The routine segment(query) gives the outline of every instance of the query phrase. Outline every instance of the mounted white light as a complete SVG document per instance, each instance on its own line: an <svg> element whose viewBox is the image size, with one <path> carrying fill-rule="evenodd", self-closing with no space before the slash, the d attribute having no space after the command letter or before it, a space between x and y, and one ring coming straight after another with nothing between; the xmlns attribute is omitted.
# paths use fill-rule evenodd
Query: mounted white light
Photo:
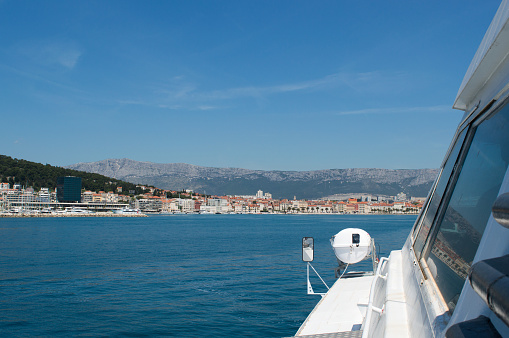
<svg viewBox="0 0 509 338"><path fill-rule="evenodd" d="M371 253L371 237L367 232L361 229L353 228L348 228L341 231L331 238L331 244L338 260L347 264L354 264L361 261Z"/></svg>

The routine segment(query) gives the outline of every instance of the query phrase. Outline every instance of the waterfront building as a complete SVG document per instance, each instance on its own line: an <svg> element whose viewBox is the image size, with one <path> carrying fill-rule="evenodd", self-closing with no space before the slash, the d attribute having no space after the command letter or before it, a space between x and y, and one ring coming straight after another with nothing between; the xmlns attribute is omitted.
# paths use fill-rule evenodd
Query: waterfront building
<svg viewBox="0 0 509 338"><path fill-rule="evenodd" d="M179 205L176 199L161 199L161 205L162 211L170 213L172 213L180 211Z"/></svg>
<svg viewBox="0 0 509 338"><path fill-rule="evenodd" d="M372 210L377 211L378 213L382 212L380 213L392 212L393 208L393 205L388 203L382 202L378 203L375 203L371 205Z"/></svg>
<svg viewBox="0 0 509 338"><path fill-rule="evenodd" d="M145 198L137 200L136 207L142 211L150 212L154 212L161 211L162 209L162 199L158 197L155 196L150 198Z"/></svg>
<svg viewBox="0 0 509 338"><path fill-rule="evenodd" d="M317 212L322 213L332 213L334 209L332 203L328 203L326 204L322 204L317 206Z"/></svg>
<svg viewBox="0 0 509 338"><path fill-rule="evenodd" d="M233 211L236 213L241 213L239 214L247 213L248 211L246 205L242 203L235 203L233 206Z"/></svg>
<svg viewBox="0 0 509 338"><path fill-rule="evenodd" d="M368 202L361 202L357 204L358 206L358 212L362 214L368 214L371 210L370 206Z"/></svg>
<svg viewBox="0 0 509 338"><path fill-rule="evenodd" d="M293 200L292 203L292 208L297 210L298 211L303 211L307 210L308 204L308 202L303 200Z"/></svg>
<svg viewBox="0 0 509 338"><path fill-rule="evenodd" d="M340 213L344 213L346 209L346 202L341 201L336 204L335 205L335 210Z"/></svg>
<svg viewBox="0 0 509 338"><path fill-rule="evenodd" d="M92 191L84 191L82 195L82 202L85 203L89 203L93 202L93 195Z"/></svg>
<svg viewBox="0 0 509 338"><path fill-rule="evenodd" d="M67 176L63 177L57 177L57 198L58 202L81 202L81 189L82 181L81 177Z"/></svg>
<svg viewBox="0 0 509 338"><path fill-rule="evenodd" d="M200 208L201 213L202 212L213 213L228 213L228 212L233 210L228 202L228 200L219 198L212 198L207 200L206 205L202 205Z"/></svg>
<svg viewBox="0 0 509 338"><path fill-rule="evenodd" d="M18 190L9 190L7 193L6 199L9 203L13 203L20 204L26 202L35 202L35 196L30 192L26 192Z"/></svg>
<svg viewBox="0 0 509 338"><path fill-rule="evenodd" d="M45 203L50 203L51 201L51 195L49 191L49 188L41 188L38 194L38 198L40 202Z"/></svg>
<svg viewBox="0 0 509 338"><path fill-rule="evenodd" d="M258 204L248 204L248 212L251 213L260 213L260 208Z"/></svg>
<svg viewBox="0 0 509 338"><path fill-rule="evenodd" d="M109 203L115 203L119 201L118 195L112 192L104 193L104 192L100 195L102 195L103 201L105 201Z"/></svg>
<svg viewBox="0 0 509 338"><path fill-rule="evenodd" d="M279 204L279 210L283 212L285 212L289 211L292 207L292 203L286 199L282 200L281 200Z"/></svg>
<svg viewBox="0 0 509 338"><path fill-rule="evenodd" d="M266 212L273 212L273 208L271 203L265 201L261 201L258 203L261 211Z"/></svg>
<svg viewBox="0 0 509 338"><path fill-rule="evenodd" d="M403 201L407 200L407 195L405 193L401 192L400 193L396 195L395 200L396 201Z"/></svg>
<svg viewBox="0 0 509 338"><path fill-rule="evenodd" d="M179 199L177 200L182 212L189 213L193 213L195 209L195 201L192 199Z"/></svg>
<svg viewBox="0 0 509 338"><path fill-rule="evenodd" d="M359 204L355 203L347 203L345 207L345 213L357 213L359 209Z"/></svg>
<svg viewBox="0 0 509 338"><path fill-rule="evenodd" d="M404 208L406 204L405 202L394 202L393 205L393 210L396 211L401 211L399 212L403 211Z"/></svg>

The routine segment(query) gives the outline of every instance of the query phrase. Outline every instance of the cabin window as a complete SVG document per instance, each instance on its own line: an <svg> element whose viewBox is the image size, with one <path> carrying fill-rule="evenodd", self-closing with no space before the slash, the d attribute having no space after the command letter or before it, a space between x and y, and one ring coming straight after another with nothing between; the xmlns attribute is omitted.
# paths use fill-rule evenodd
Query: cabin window
<svg viewBox="0 0 509 338"><path fill-rule="evenodd" d="M429 234L430 229L447 186L449 182L459 154L464 141L467 130L467 128L465 128L458 137L452 151L451 151L447 161L444 166L432 197L431 198L428 203L427 211L423 218L419 231L414 244L414 251L418 259L421 257L421 252L424 247L424 245Z"/></svg>
<svg viewBox="0 0 509 338"><path fill-rule="evenodd" d="M486 119L477 127L464 161L455 186L448 203L444 205L442 216L436 223L439 231L433 231L432 245L428 247L425 257L427 265L451 312L453 311L473 260L491 212L491 207L497 196L508 166L509 160L509 106L505 106L498 113Z"/></svg>

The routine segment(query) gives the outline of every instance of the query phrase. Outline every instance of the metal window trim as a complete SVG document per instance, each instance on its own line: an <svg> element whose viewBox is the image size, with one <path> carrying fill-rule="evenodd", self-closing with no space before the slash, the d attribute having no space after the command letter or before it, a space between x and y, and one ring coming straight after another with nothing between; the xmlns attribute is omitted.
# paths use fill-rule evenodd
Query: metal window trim
<svg viewBox="0 0 509 338"><path fill-rule="evenodd" d="M460 132L469 127L467 132L453 170L451 174L450 182L447 185L433 221L421 253L414 252L416 260L421 272L423 280L430 280L432 286L440 296L444 304L448 307L436 282L430 272L426 261L429 256L432 247L435 241L446 211L460 175L465 160L468 154L477 129L479 125L488 119L494 116L509 104L509 91L503 99L497 101L493 100L477 114L477 118L464 125L459 127L455 137L455 141ZM452 148L447 153L449 158Z"/></svg>
<svg viewBox="0 0 509 338"><path fill-rule="evenodd" d="M412 248L413 248L419 232L420 232L424 218L429 208L430 202L435 194L436 188L441 177L443 172L444 167L441 167L439 172L431 188L427 198L419 215L418 218L415 223L411 233Z"/></svg>
<svg viewBox="0 0 509 338"><path fill-rule="evenodd" d="M474 115L475 119L457 129L462 131L468 128L467 133L451 176L452 180L448 183L436 215L434 219L424 247L422 251L421 257L427 259L431 250L432 244L430 243L434 243L444 216L455 188L465 160L467 156L476 133L477 128L486 120L494 116L499 112L509 103L509 92L506 92L504 99L492 100L477 114Z"/></svg>
<svg viewBox="0 0 509 338"><path fill-rule="evenodd" d="M435 241L444 216L455 188L464 163L464 161L467 155L477 128L472 126L466 132L465 138L462 145L450 177L434 218L424 245L419 258L427 259L431 250L432 245Z"/></svg>
<svg viewBox="0 0 509 338"><path fill-rule="evenodd" d="M429 193L422 210L415 224L411 233L412 247L413 247L417 238L417 235L422 227L422 223L427 212L431 201L436 191L436 189L441 178L446 164L448 161L457 143L460 136L465 128L460 125L457 129L444 159L441 164L440 171L435 180ZM463 142L462 147L465 142L466 136ZM447 186L445 191L444 189L444 194L447 189ZM461 153L461 148L459 153Z"/></svg>
<svg viewBox="0 0 509 338"><path fill-rule="evenodd" d="M431 240L431 236L440 213L442 205L446 199L448 191L450 186L455 185L453 178L455 176L458 169L458 164L462 158L462 155L467 144L469 135L469 131L467 130L462 142L456 159L452 170L442 196L440 197L439 205L431 222L430 229L427 235L423 245L420 251L415 253L418 259L418 261L425 256L428 244ZM465 128L458 128L457 134L453 142L451 143L450 150L445 161L443 163L441 172L440 177L451 155L454 148L456 147L460 137L465 129ZM438 179L436 184L435 189L438 184L439 180ZM424 276L425 280L427 278ZM422 220L421 223L422 226Z"/></svg>

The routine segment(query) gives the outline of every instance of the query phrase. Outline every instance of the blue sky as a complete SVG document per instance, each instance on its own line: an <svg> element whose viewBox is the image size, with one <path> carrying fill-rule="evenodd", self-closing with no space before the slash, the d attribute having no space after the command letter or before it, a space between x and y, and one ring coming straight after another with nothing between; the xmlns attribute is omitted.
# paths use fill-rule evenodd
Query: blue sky
<svg viewBox="0 0 509 338"><path fill-rule="evenodd" d="M181 162L205 166L276 170L308 170L342 168L438 168L463 113L451 108L465 72L499 4L493 0L463 1L298 1L243 1L40 1L0 0L0 154L59 166L115 158L164 163Z"/></svg>

